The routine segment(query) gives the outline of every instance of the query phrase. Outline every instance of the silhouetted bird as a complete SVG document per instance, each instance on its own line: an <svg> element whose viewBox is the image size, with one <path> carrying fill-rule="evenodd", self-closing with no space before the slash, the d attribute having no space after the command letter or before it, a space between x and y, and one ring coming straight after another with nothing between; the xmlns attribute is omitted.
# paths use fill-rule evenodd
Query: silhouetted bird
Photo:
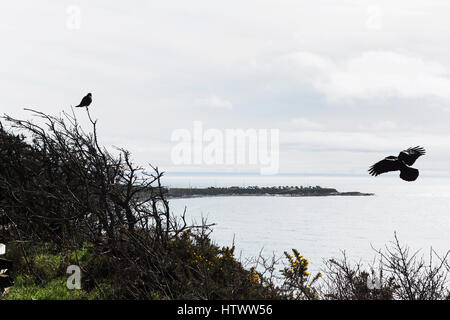
<svg viewBox="0 0 450 320"><path fill-rule="evenodd" d="M417 158L425 154L425 148L418 146L404 150L399 153L398 157L393 156L389 156L370 167L368 171L371 175L376 176L386 172L395 171L400 170L400 178L406 181L412 181L416 180L419 174L419 170L409 167L415 162Z"/></svg>
<svg viewBox="0 0 450 320"><path fill-rule="evenodd" d="M92 94L90 93L88 93L81 101L79 105L75 106L76 107L87 107L91 104L92 100Z"/></svg>

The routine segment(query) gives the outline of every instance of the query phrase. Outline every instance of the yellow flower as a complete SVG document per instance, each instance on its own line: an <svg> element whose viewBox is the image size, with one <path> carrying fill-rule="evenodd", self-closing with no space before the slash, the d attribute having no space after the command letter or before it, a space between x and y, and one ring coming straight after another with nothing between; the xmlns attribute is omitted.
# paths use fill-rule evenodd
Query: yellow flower
<svg viewBox="0 0 450 320"><path fill-rule="evenodd" d="M260 282L259 275L256 273L250 273L252 274L248 275L248 279L254 283L258 283Z"/></svg>

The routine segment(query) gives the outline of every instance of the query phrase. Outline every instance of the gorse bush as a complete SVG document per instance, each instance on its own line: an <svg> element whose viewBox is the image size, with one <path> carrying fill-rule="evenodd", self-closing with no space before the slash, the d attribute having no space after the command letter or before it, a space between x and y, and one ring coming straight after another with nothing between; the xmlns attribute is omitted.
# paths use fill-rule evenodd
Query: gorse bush
<svg viewBox="0 0 450 320"><path fill-rule="evenodd" d="M48 247L28 246L27 251L27 262L22 258L17 260L14 276L16 282L5 297L7 299L91 299L96 298L113 299L122 298L155 299L181 298L188 299L220 299L227 298L232 299L267 298L267 290L260 284L258 273L254 270L247 270L234 258L234 248L225 247L221 248L211 243L209 238L191 231L185 231L177 238L171 240L166 252L157 256L165 262L165 273L161 273L158 277L154 276L155 271L151 272L142 270L137 262L144 257L138 257L136 252L128 254L136 259L136 263L130 265L129 260L119 261L108 255L98 256L94 246L88 245L72 251L68 250L55 253L53 249ZM82 289L74 293L66 288L67 266L76 264L83 270ZM16 247L10 250L8 256L22 256ZM57 286L61 286L55 292L51 291ZM177 293L176 298L169 295ZM157 281L153 286L151 281Z"/></svg>
<svg viewBox="0 0 450 320"><path fill-rule="evenodd" d="M282 286L283 290L288 298L293 299L299 299L303 298L310 299L318 299L318 293L314 286L315 283L322 277L322 273L317 273L312 279L308 269L309 263L308 259L300 255L299 251L295 249L292 249L293 255L286 252L284 253L289 263L289 265L281 271L284 278L284 282Z"/></svg>

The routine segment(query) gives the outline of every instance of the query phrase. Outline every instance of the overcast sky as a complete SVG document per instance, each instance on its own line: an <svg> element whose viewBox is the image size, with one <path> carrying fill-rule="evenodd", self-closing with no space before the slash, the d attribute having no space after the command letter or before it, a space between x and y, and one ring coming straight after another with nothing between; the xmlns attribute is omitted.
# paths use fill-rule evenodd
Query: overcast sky
<svg viewBox="0 0 450 320"><path fill-rule="evenodd" d="M450 175L450 9L449 0L415 1L258 0L198 1L62 1L22 0L0 2L0 34L2 42L0 53L0 107L2 112L17 117L30 117L22 108L32 107L54 115L77 104L87 92L92 92L94 101L90 109L94 117L99 119L99 131L105 145L123 146L133 152L135 161L143 166L150 162L168 171L210 172L255 171L255 167L209 165L177 166L171 161L172 131L182 128L192 130L194 120L202 121L204 129L280 129L280 173L365 174L368 166L384 157L410 146L423 145L428 154L417 161L416 166L426 175ZM81 119L87 118L81 109L76 109Z"/></svg>

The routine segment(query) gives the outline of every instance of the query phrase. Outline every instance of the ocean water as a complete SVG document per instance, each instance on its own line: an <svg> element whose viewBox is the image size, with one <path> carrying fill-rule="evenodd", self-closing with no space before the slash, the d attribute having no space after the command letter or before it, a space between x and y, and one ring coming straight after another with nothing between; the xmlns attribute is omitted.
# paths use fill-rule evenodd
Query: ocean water
<svg viewBox="0 0 450 320"><path fill-rule="evenodd" d="M360 197L338 196L332 197L218 197L183 199L174 199L170 201L172 212L180 215L186 207L187 220L199 222L205 217L209 223L214 223L212 237L218 245L231 245L234 239L237 254L244 261L261 253L268 257L272 255L281 256L283 252L296 248L309 259L312 272L322 271L324 259L340 257L343 249L350 261L368 263L373 262L376 254L375 249L381 249L393 241L395 231L402 244L406 244L413 250L421 249L426 258L431 247L441 255L450 250L450 179L446 178L421 177L414 183L405 182L396 177L334 177L318 176L314 177L296 176L267 177L253 176L176 176L166 178L165 183L174 186L190 186L194 187L244 185L319 185L323 187L333 187L340 191L350 191L373 192L376 196Z"/></svg>

